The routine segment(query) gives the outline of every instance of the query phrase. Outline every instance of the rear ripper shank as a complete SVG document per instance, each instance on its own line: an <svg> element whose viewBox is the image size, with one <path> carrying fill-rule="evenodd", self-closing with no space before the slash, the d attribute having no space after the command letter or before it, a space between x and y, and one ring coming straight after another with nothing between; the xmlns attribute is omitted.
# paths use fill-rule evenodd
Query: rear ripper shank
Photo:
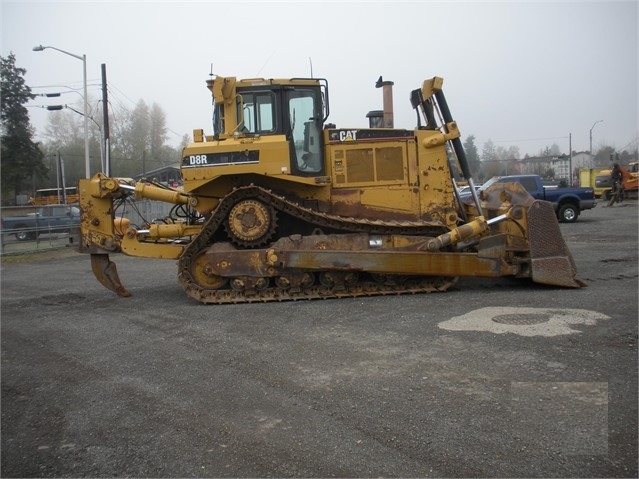
<svg viewBox="0 0 639 479"><path fill-rule="evenodd" d="M194 130L194 141L184 149L181 167L183 186L174 189L154 181L107 177L100 173L79 182L81 224L78 250L91 255L93 274L104 286L122 296L131 295L120 281L110 253L177 260L178 279L188 296L202 303L235 303L446 291L461 276L518 278L555 286L577 288L585 285L576 277L575 264L561 234L551 203L532 199L518 183L496 184L481 193L476 193L457 128L444 97L441 77L429 79L409 96L418 118L415 130L395 129L393 123L391 82L378 80L378 86L384 88L384 111L369 112L370 128L339 128L326 122L329 116L328 83L323 79L247 79L218 76L206 82L214 98L213 136L205 136L202 130ZM174 204L169 215L134 227L123 206L143 198ZM454 177L457 170L471 187L472 198L461 200Z"/></svg>

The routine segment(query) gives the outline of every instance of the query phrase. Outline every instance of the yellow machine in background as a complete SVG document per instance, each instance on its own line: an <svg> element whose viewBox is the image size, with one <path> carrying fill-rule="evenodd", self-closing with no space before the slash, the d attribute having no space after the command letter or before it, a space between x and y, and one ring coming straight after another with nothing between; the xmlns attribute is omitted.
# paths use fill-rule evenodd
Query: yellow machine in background
<svg viewBox="0 0 639 479"><path fill-rule="evenodd" d="M624 196L628 198L637 198L639 195L639 162L631 162L625 167L621 166L622 174L622 184L624 191Z"/></svg>
<svg viewBox="0 0 639 479"><path fill-rule="evenodd" d="M609 193L612 186L612 182L610 174L610 169L600 168L579 168L579 187L592 187L596 198L606 197L607 193Z"/></svg>
<svg viewBox="0 0 639 479"><path fill-rule="evenodd" d="M441 77L431 78L409 95L419 123L414 130L393 128L392 83L379 80L377 86L384 89L384 111L369 112L369 128L341 127L327 123L329 112L328 82L323 79L246 79L219 76L206 82L214 98L214 126L212 136L194 130L194 142L183 150L181 169L183 189L100 175L79 182L82 219L79 250L91 254L94 274L105 286L123 296L128 296L108 255L112 253L178 260L178 278L187 295L203 303L287 300L445 291L461 276L520 278L563 287L580 287L574 263L564 242L551 203L532 199L519 184L498 184L477 195L461 143L459 130L444 98ZM172 215L136 226L120 214L119 205L143 197L176 205ZM453 173L459 169L473 194L467 199L460 198Z"/></svg>
<svg viewBox="0 0 639 479"><path fill-rule="evenodd" d="M66 187L65 189L57 188L37 189L33 198L32 204L40 206L54 204L72 204L78 202L78 193L76 187Z"/></svg>
<svg viewBox="0 0 639 479"><path fill-rule="evenodd" d="M592 186L597 197L601 197L607 200L611 200L613 185L611 173L611 168L601 169L586 169L584 168L579 170L580 180L580 186ZM626 166L620 165L620 169L622 174L622 180L623 196L626 198L637 198L639 187L639 162L631 162Z"/></svg>

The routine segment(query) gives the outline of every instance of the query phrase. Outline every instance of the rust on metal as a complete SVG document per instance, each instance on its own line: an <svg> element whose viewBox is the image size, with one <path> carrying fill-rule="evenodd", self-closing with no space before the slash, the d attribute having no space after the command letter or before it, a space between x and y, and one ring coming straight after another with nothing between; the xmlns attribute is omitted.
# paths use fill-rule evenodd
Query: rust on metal
<svg viewBox="0 0 639 479"><path fill-rule="evenodd" d="M111 262L108 254L91 254L91 264L93 273L100 283L108 289L116 293L122 297L130 297L131 293L121 284L115 263Z"/></svg>
<svg viewBox="0 0 639 479"><path fill-rule="evenodd" d="M528 230L532 268L532 278L534 282L565 287L579 288L585 286L584 282L576 278L576 267L572 256L561 234L552 204L544 201L534 201L528 210Z"/></svg>

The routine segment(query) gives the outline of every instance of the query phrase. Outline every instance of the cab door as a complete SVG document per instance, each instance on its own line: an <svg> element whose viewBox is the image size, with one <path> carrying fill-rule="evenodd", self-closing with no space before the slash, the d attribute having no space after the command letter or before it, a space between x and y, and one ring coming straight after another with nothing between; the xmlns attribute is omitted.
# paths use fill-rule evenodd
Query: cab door
<svg viewBox="0 0 639 479"><path fill-rule="evenodd" d="M302 176L321 176L325 175L324 148L322 137L323 120L322 113L320 91L316 88L297 87L293 89L285 90L286 103L284 108L285 116L284 122L289 140L291 155L291 171L295 174Z"/></svg>

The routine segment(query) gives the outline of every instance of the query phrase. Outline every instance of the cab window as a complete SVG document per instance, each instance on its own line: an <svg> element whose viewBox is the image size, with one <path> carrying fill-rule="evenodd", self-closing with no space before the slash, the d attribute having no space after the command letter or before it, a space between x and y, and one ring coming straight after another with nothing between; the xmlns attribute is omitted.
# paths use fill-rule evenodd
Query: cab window
<svg viewBox="0 0 639 479"><path fill-rule="evenodd" d="M272 92L266 91L264 92L244 92L242 95L242 101L238 103L238 120L240 124L238 130L245 133L260 134L273 133L276 127L275 116L275 100Z"/></svg>
<svg viewBox="0 0 639 479"><path fill-rule="evenodd" d="M526 191L531 192L536 192L537 190L537 183L535 179L536 178L528 177L524 177L519 180L519 181L526 190Z"/></svg>

